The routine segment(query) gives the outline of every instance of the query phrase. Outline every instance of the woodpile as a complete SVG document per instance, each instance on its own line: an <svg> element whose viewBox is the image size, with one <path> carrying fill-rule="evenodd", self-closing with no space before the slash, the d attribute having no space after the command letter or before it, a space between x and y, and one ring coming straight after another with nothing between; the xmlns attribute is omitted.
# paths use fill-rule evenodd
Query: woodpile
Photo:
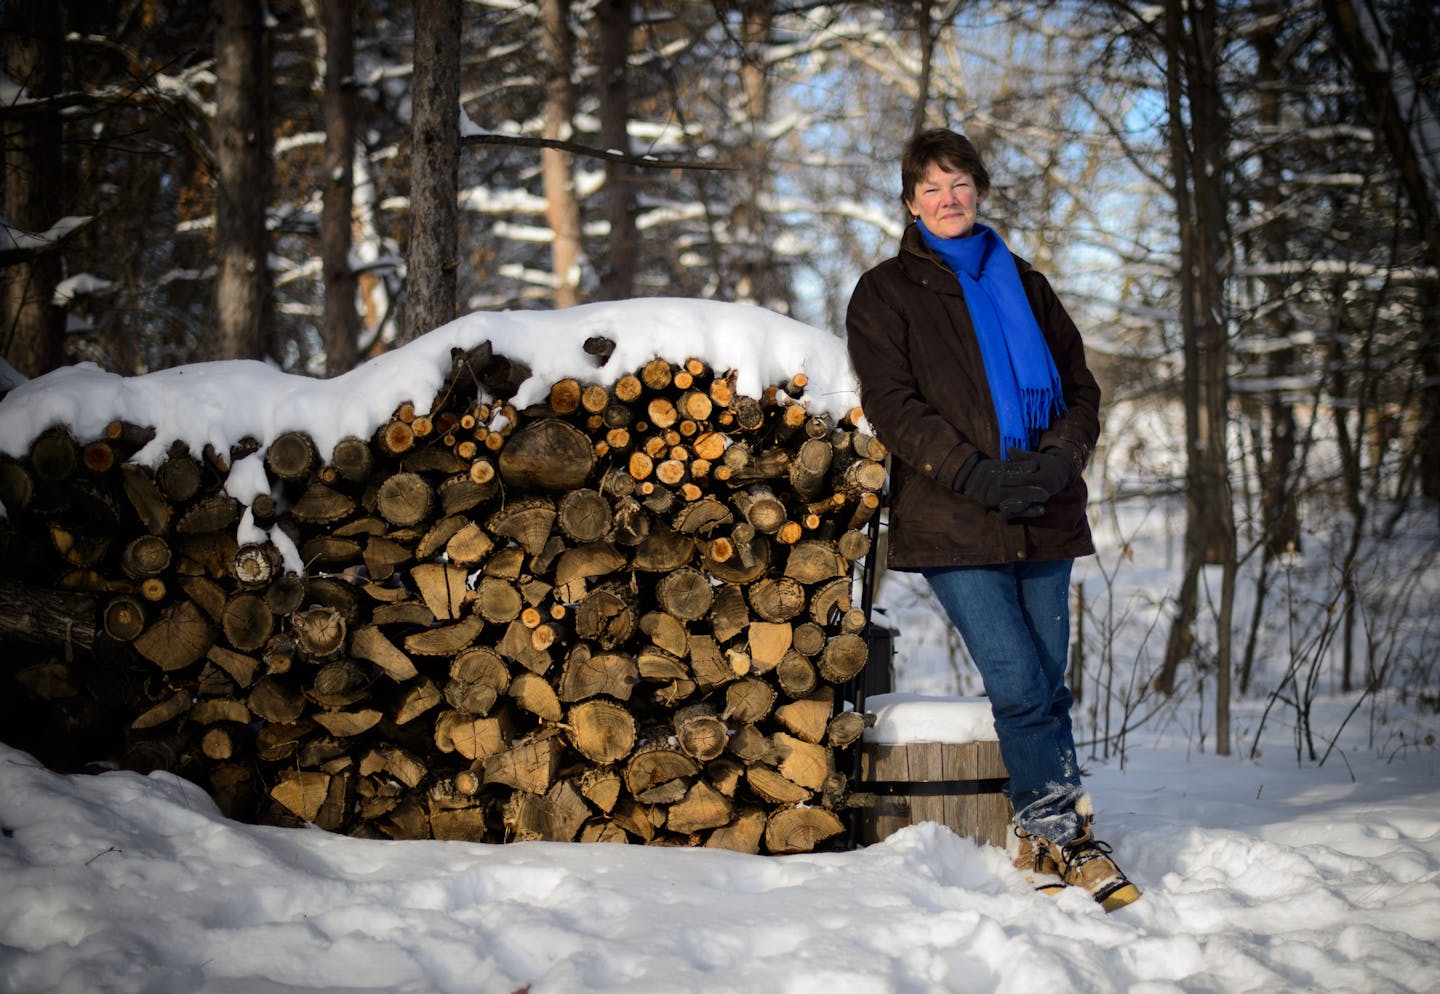
<svg viewBox="0 0 1440 994"><path fill-rule="evenodd" d="M545 404L518 410L507 401L529 372L484 347L454 356L451 374L436 398L404 405L370 439L346 438L325 453L303 432L280 435L262 453L271 490L246 507L222 489L230 467L260 446L194 453L178 442L154 469L129 461L154 430L115 422L101 439L77 440L61 425L36 438L25 458L0 462L6 582L0 600L34 596L47 604L0 628L0 639L50 647L9 675L35 707L79 696L104 672L105 706L124 713L126 750L199 781L232 816L386 838L621 841L786 853L839 843L861 717L839 705L866 660L863 615L851 601L852 579L885 478L881 444L856 428L858 410L836 423L807 409L803 374L749 397L702 362L655 360L612 383L556 381ZM277 540L240 544L242 516ZM303 574L285 568L287 543L304 563ZM105 663L83 662L101 642L112 649ZM613 346L600 338L586 347L603 358Z"/></svg>

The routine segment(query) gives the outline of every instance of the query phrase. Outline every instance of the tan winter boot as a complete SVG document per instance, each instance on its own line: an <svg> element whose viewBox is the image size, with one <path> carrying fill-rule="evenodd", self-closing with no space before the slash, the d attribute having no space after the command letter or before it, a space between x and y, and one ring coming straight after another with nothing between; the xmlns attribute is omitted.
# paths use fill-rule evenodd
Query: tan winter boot
<svg viewBox="0 0 1440 994"><path fill-rule="evenodd" d="M1026 875L1026 880L1034 885L1035 890L1048 894L1055 894L1064 889L1065 883L1061 877L1062 869L1052 857L1050 844L1047 840L1031 834L1017 825L1013 825L1011 843L1008 850L1015 866Z"/></svg>
<svg viewBox="0 0 1440 994"><path fill-rule="evenodd" d="M1066 885L1080 887L1088 891L1108 914L1139 899L1141 892L1125 875L1110 857L1111 847L1095 839L1088 823L1080 837L1062 846L1035 837L1035 843L1043 843L1049 849L1049 857L1060 867L1060 876Z"/></svg>

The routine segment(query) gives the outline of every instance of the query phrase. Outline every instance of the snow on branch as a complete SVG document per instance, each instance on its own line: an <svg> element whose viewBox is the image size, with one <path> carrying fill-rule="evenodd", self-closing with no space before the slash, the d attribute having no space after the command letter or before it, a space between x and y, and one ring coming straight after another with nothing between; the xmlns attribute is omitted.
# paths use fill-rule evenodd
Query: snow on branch
<svg viewBox="0 0 1440 994"><path fill-rule="evenodd" d="M94 216L65 216L43 233L33 233L23 230L0 217L0 267L23 261L34 255L55 248L59 242L92 220Z"/></svg>
<svg viewBox="0 0 1440 994"><path fill-rule="evenodd" d="M602 149L566 140L485 132L466 132L461 135L462 145L479 145L500 144L534 148L551 148L593 158L648 168L735 171L741 169L739 165L721 161L704 161L657 157L653 155L637 155L613 149Z"/></svg>

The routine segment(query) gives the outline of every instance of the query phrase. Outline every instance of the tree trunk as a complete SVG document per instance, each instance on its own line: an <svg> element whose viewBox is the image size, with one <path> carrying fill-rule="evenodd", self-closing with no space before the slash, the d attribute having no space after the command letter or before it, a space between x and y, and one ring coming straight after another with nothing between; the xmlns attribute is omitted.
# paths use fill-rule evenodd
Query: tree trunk
<svg viewBox="0 0 1440 994"><path fill-rule="evenodd" d="M358 358L359 315L356 306L357 279L350 264L354 186L355 123L354 40L354 0L328 0L322 5L325 67L325 91L323 107L326 135L324 159L324 185L321 234L323 278L325 290L323 333L326 350L326 371L333 376L353 368Z"/></svg>
<svg viewBox="0 0 1440 994"><path fill-rule="evenodd" d="M921 64L919 77L917 81L917 95L912 114L911 127L911 134L919 133L925 127L932 75L935 35L932 23L932 0L917 0L917 39L920 51Z"/></svg>
<svg viewBox="0 0 1440 994"><path fill-rule="evenodd" d="M740 255L737 261L736 299L785 311L786 307L780 276L765 227L772 184L769 151L771 140L764 134L769 115L771 88L765 53L770 38L774 17L774 0L751 0L744 4L741 29L742 61L740 73L744 96L746 140L739 156L744 165L743 187L732 217Z"/></svg>
<svg viewBox="0 0 1440 994"><path fill-rule="evenodd" d="M600 0L596 13L599 23L598 71L600 78L600 140L603 147L629 153L629 59L633 0ZM605 212L610 231L606 261L602 269L599 295L601 299L624 299L633 295L637 264L638 238L632 202L630 168L622 162L607 161L605 167Z"/></svg>
<svg viewBox="0 0 1440 994"><path fill-rule="evenodd" d="M410 176L410 212L404 340L410 341L455 318L457 309L459 101L459 51L462 22L462 0L419 0L416 6Z"/></svg>
<svg viewBox="0 0 1440 994"><path fill-rule="evenodd" d="M1269 424L1268 447L1260 466L1264 554L1272 556L1300 550L1299 515L1295 484L1296 424L1293 405L1286 400L1284 389L1275 389L1265 398ZM1298 351L1290 343L1296 330L1293 312L1283 301L1288 288L1283 278L1269 277L1263 280L1269 338L1287 345L1268 353L1267 375L1278 382L1294 374ZM1273 151L1267 150L1261 154L1261 166L1265 184L1261 208L1273 216L1259 231L1261 253L1266 261L1280 263L1289 258L1285 234L1286 223L1280 211L1284 165ZM1269 132L1278 133L1282 127L1278 61L1278 27L1259 32L1255 39L1261 124Z"/></svg>
<svg viewBox="0 0 1440 994"><path fill-rule="evenodd" d="M541 152L543 187L546 203L546 215L552 231L552 264L554 275L554 303L557 308L570 307L579 302L579 268L581 252L581 225L579 205L575 192L573 155L558 148L544 148ZM547 68L544 111L544 137L569 141L572 137L575 100L572 79L575 46L569 23L570 0L543 0L541 7L541 40Z"/></svg>
<svg viewBox="0 0 1440 994"><path fill-rule="evenodd" d="M62 275L59 253L50 249L4 268L3 326L5 359L21 373L35 377L60 365L63 356L64 313L53 304L54 290ZM4 221L28 232L45 232L58 220L57 209L63 202L60 189L62 131L59 116L49 114L15 118L4 126ZM12 0L0 13L4 20L6 75L36 98L52 96L60 90L61 5L48 0Z"/></svg>
<svg viewBox="0 0 1440 994"><path fill-rule="evenodd" d="M1205 564L1220 564L1224 570L1216 635L1217 691L1217 752L1229 753L1230 620L1236 564L1234 521L1228 466L1228 348L1224 290L1228 271L1228 245L1224 213L1226 204L1225 139L1229 127L1218 86L1214 28L1215 10L1206 0L1168 0L1166 7L1167 83L1169 91L1171 150L1176 206L1181 228L1181 309L1185 359L1183 393L1186 416L1187 470L1187 511L1184 572L1181 594L1158 684L1163 691L1172 693L1178 666L1194 645L1200 571Z"/></svg>
<svg viewBox="0 0 1440 994"><path fill-rule="evenodd" d="M1422 235L1431 272L1440 271L1440 150L1433 142L1434 129L1440 124L1440 106L1431 87L1396 52L1389 30L1371 3L1354 0L1325 0L1323 7L1339 49L1351 65L1360 94L1378 123L1378 135L1396 164L1417 229ZM1421 398L1421 428L1417 433L1422 493L1440 501L1440 387L1434 343L1440 342L1436 313L1437 281L1433 276L1422 289L1422 335L1425 342L1419 350L1426 373Z"/></svg>
<svg viewBox="0 0 1440 994"><path fill-rule="evenodd" d="M263 6L258 0L220 0L216 31L216 115L214 128L217 169L215 249L217 264L215 296L218 326L213 352L218 359L262 357L269 346L269 306L270 284L266 208L269 203L271 150L268 91L270 86L268 34Z"/></svg>

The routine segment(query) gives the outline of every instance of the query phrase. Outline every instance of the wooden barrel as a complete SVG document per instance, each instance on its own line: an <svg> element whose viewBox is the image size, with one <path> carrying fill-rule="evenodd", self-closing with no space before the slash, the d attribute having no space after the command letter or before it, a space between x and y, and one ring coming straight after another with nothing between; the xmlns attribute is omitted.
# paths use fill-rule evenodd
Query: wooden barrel
<svg viewBox="0 0 1440 994"><path fill-rule="evenodd" d="M854 790L873 796L873 804L862 809L859 834L862 844L875 844L905 826L933 820L976 842L1005 847L1014 810L1002 790L1009 777L994 738L978 738L972 741L873 741L869 732L861 745L861 776ZM955 706L983 707L988 715L988 702L956 700Z"/></svg>

